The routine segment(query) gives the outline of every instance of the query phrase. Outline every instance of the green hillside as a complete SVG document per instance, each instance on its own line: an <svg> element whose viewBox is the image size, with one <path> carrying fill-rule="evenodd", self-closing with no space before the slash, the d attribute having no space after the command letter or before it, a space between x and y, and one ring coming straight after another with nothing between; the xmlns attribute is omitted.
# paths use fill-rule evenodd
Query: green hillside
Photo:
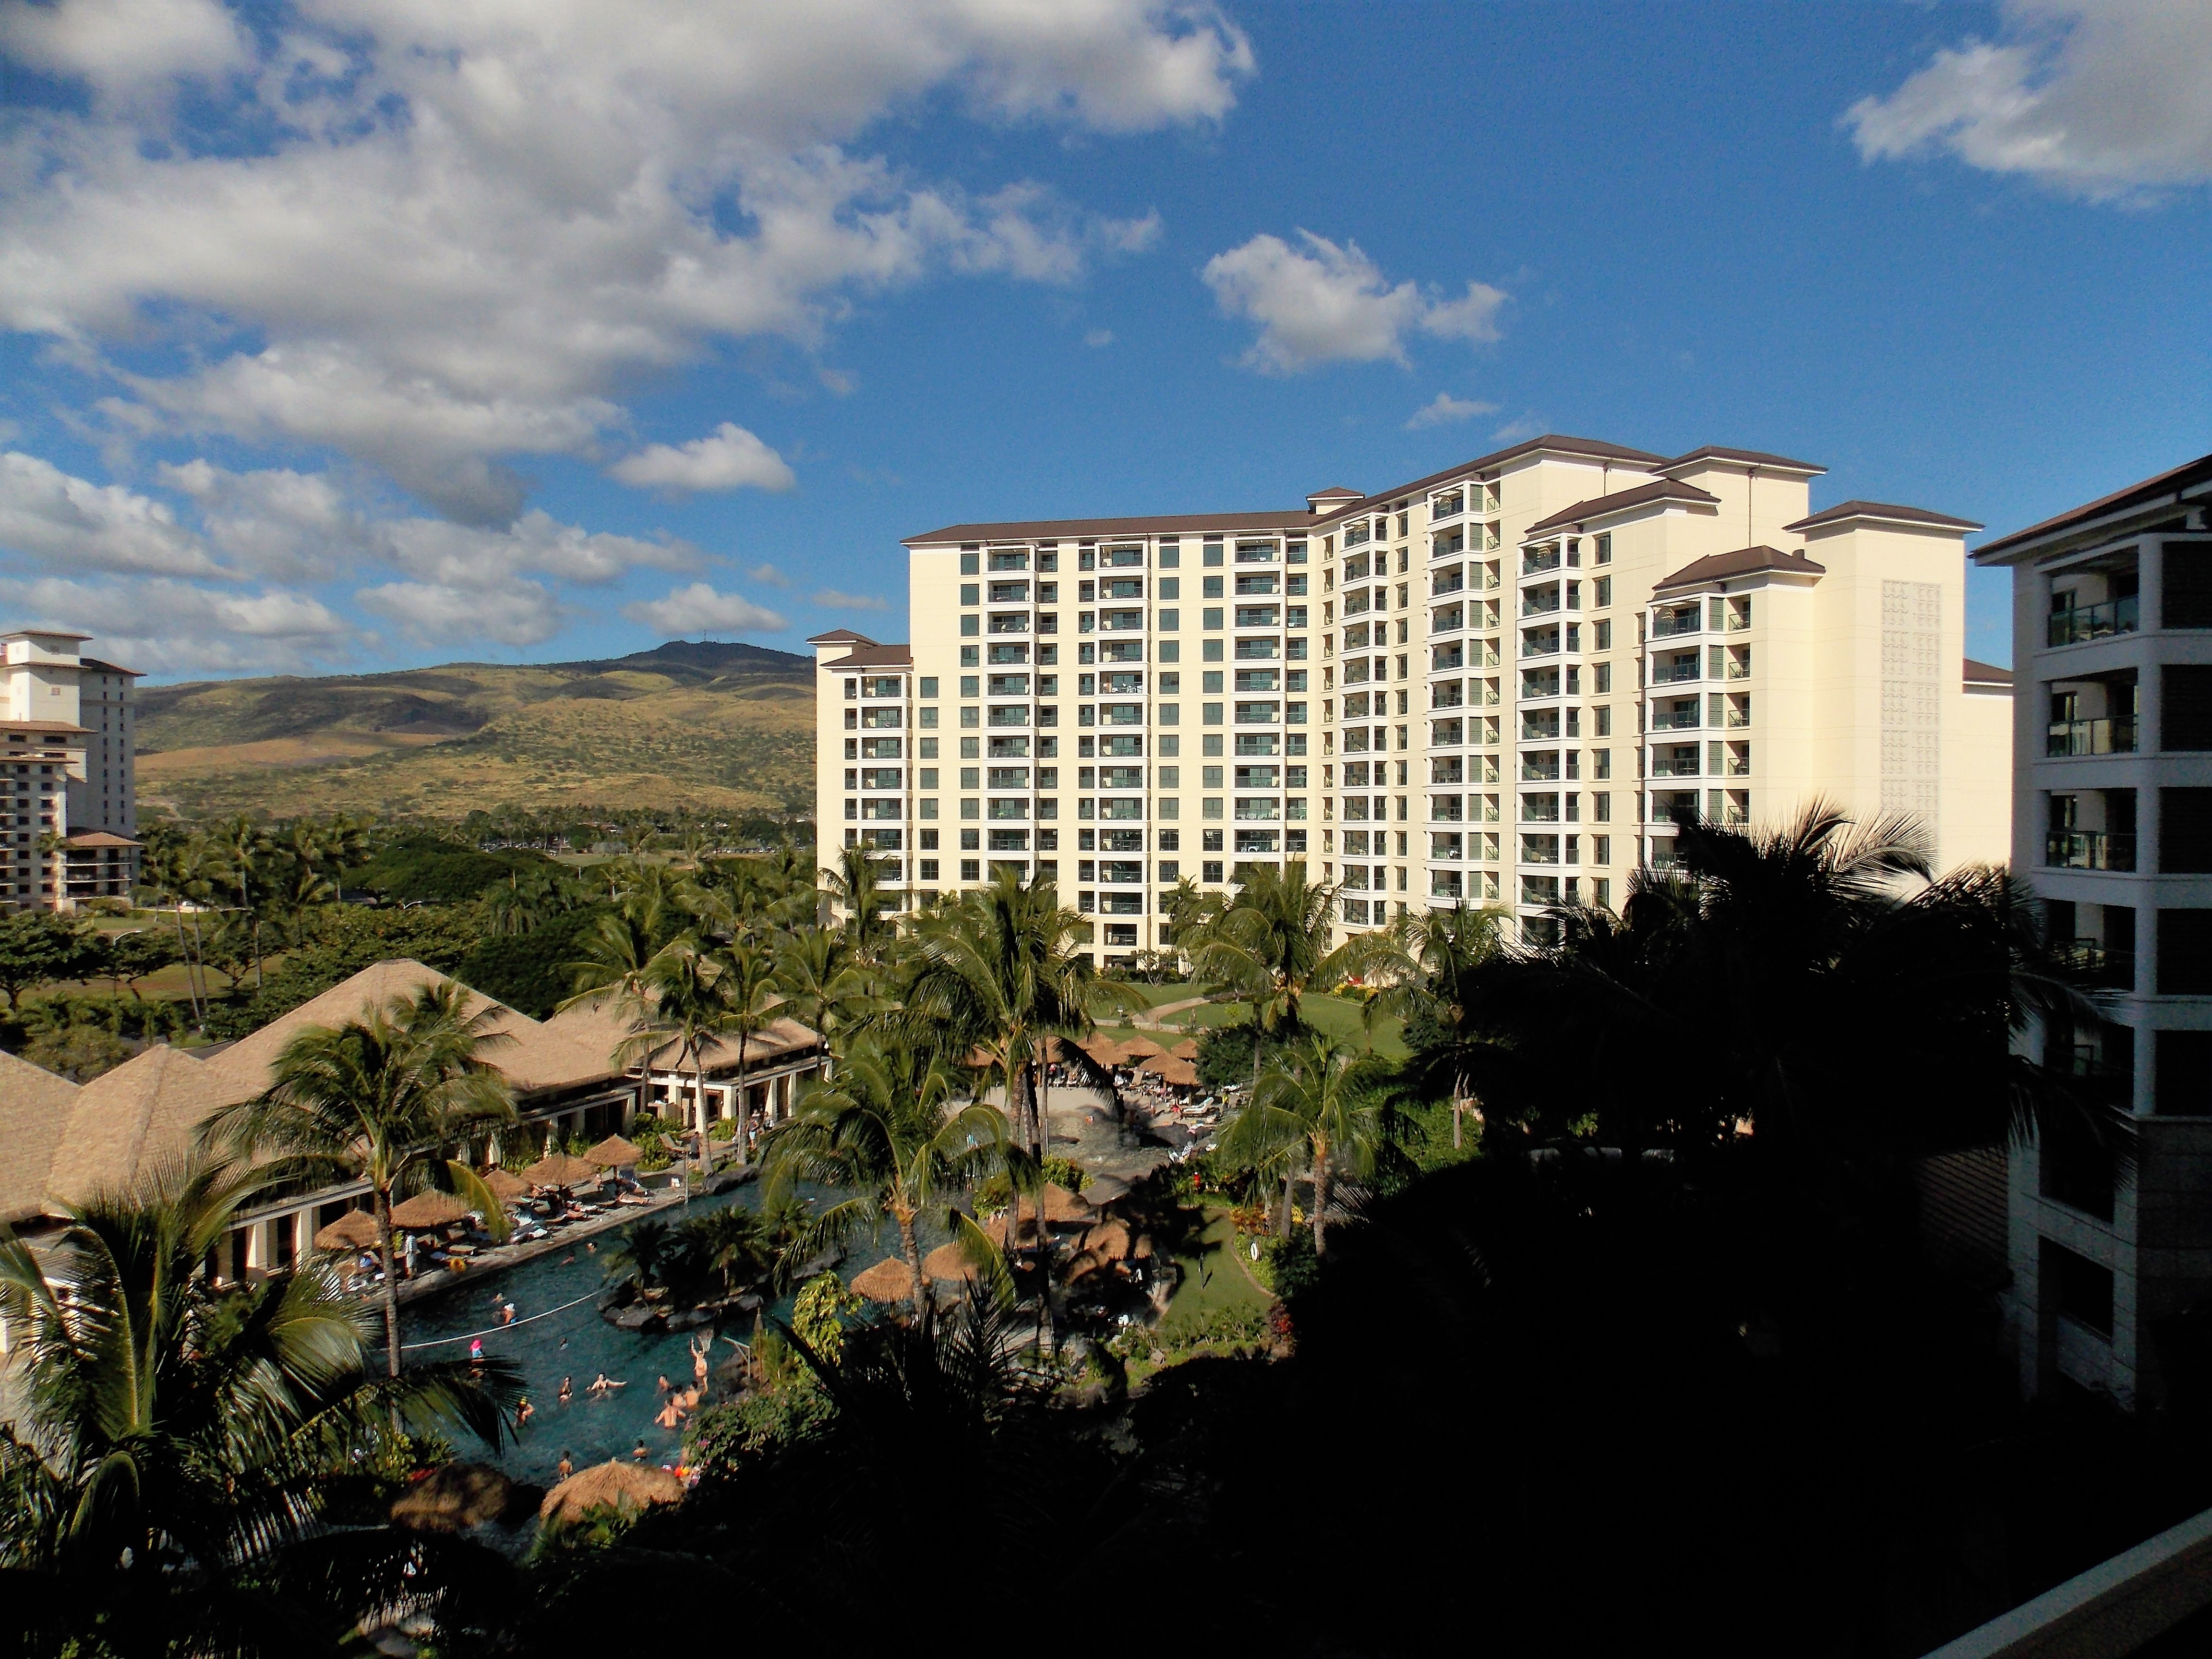
<svg viewBox="0 0 2212 1659"><path fill-rule="evenodd" d="M618 659L525 665L465 663L374 675L274 678L148 687L140 691L139 795L143 805L192 820L240 811L279 816L340 810L451 818L499 806L653 805L719 812L811 808L814 669L811 658L749 645L673 641Z"/></svg>

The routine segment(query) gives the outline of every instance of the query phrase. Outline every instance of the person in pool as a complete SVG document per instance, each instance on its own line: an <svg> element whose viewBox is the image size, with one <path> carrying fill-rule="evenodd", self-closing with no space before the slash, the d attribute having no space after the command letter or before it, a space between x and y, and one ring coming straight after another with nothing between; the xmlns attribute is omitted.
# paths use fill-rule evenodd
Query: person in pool
<svg viewBox="0 0 2212 1659"><path fill-rule="evenodd" d="M573 1382L570 1376L564 1376L560 1384L556 1397L560 1403L569 1403L573 1397Z"/></svg>
<svg viewBox="0 0 2212 1659"><path fill-rule="evenodd" d="M626 1381L611 1379L604 1371L596 1376L588 1391L593 1395L604 1395L627 1385Z"/></svg>
<svg viewBox="0 0 2212 1659"><path fill-rule="evenodd" d="M637 1441L633 1451L634 1460L641 1462L647 1461L649 1455L647 1442L641 1437Z"/></svg>
<svg viewBox="0 0 2212 1659"><path fill-rule="evenodd" d="M558 1478L565 1480L574 1473L574 1467L571 1453L564 1449L556 1468Z"/></svg>
<svg viewBox="0 0 2212 1659"><path fill-rule="evenodd" d="M526 1395L519 1397L514 1427L519 1431L535 1415L535 1409Z"/></svg>

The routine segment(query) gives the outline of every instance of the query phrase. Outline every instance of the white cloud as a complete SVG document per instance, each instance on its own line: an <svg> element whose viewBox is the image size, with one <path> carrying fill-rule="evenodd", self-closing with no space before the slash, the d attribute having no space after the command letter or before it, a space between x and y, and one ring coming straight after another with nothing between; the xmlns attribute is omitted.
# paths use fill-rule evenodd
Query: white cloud
<svg viewBox="0 0 2212 1659"><path fill-rule="evenodd" d="M789 587L792 584L788 573L775 564L764 562L750 568L745 573L749 579L757 583L777 587Z"/></svg>
<svg viewBox="0 0 2212 1659"><path fill-rule="evenodd" d="M1453 398L1448 392L1439 391L1435 399L1415 412L1404 424L1404 428L1410 431L1469 419L1480 415L1494 412L1498 405L1479 401Z"/></svg>
<svg viewBox="0 0 2212 1659"><path fill-rule="evenodd" d="M738 631L781 632L789 628L788 620L780 613L757 605L738 594L720 592L704 581L672 590L661 600L636 602L623 606L623 616L678 638Z"/></svg>
<svg viewBox="0 0 2212 1659"><path fill-rule="evenodd" d="M477 585L465 587L436 583L396 582L362 590L354 596L358 604L394 623L411 639L424 644L455 644L484 638L515 648L541 643L559 633L570 614L544 586L532 580L515 580L499 586Z"/></svg>
<svg viewBox="0 0 2212 1659"><path fill-rule="evenodd" d="M360 637L356 631L314 598L283 590L250 593L211 589L162 577L125 582L92 583L52 576L26 578L0 575L0 604L15 622L66 627L94 635L94 651L143 672L169 674L307 672L349 656Z"/></svg>
<svg viewBox="0 0 2212 1659"><path fill-rule="evenodd" d="M168 505L118 486L96 484L65 473L41 459L12 450L0 454L0 550L68 569L207 576L222 574L198 537L178 523Z"/></svg>
<svg viewBox="0 0 2212 1659"><path fill-rule="evenodd" d="M1088 331L1083 337L1083 343L1085 346L1096 349L1104 347L1112 343L1115 337L1111 330L1102 328Z"/></svg>
<svg viewBox="0 0 2212 1659"><path fill-rule="evenodd" d="M1416 330L1447 338L1496 339L1495 315L1507 297L1501 290L1470 281L1464 296L1449 301L1409 281L1393 285L1355 243L1337 244L1301 229L1297 247L1266 233L1210 259L1200 273L1225 314L1258 322L1260 336L1241 361L1248 367L1269 374L1291 374L1328 361L1407 362L1403 341Z"/></svg>
<svg viewBox="0 0 2212 1659"><path fill-rule="evenodd" d="M505 458L562 453L596 460L627 420L614 398L641 375L690 362L718 338L777 335L811 349L860 297L945 271L1065 283L1095 258L1152 245L1158 218L1102 219L1022 180L975 194L847 149L890 115L947 93L985 120L1042 120L1111 134L1221 118L1253 68L1249 43L1204 0L836 0L779 7L736 0L634 9L592 0L300 0L278 33L250 33L211 0L15 0L1 15L0 49L53 73L167 86L234 70L224 98L186 124L155 95L22 115L0 182L0 325L51 337L118 380L110 416L131 432L201 432L329 447L376 466L448 515L488 526L512 520L526 493ZM193 367L149 372L142 349L182 343Z"/></svg>
<svg viewBox="0 0 2212 1659"><path fill-rule="evenodd" d="M891 608L887 601L878 596L851 593L831 588L817 591L811 597L812 604L830 609L887 611Z"/></svg>
<svg viewBox="0 0 2212 1659"><path fill-rule="evenodd" d="M1972 40L1941 51L1888 96L1862 99L1844 117L1864 161L1908 159L1945 150L1984 172L2024 174L2059 191L2093 200L2136 199L2156 189L2212 181L2212 20L2205 0L2006 0L2006 39L1997 43Z"/></svg>
<svg viewBox="0 0 2212 1659"><path fill-rule="evenodd" d="M655 443L614 464L608 471L618 481L635 486L688 492L730 490L748 485L776 492L795 489L796 478L781 455L751 432L725 421L708 436L693 440L678 447Z"/></svg>

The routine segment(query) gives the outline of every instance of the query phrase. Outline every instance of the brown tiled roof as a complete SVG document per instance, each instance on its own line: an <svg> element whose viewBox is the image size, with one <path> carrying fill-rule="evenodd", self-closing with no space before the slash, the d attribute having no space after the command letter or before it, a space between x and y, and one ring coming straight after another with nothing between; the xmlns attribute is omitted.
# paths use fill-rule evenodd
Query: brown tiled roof
<svg viewBox="0 0 2212 1659"><path fill-rule="evenodd" d="M194 1129L214 1111L247 1097L185 1049L156 1044L80 1089L54 1153L46 1182L48 1207L130 1188L144 1171L189 1154Z"/></svg>
<svg viewBox="0 0 2212 1659"><path fill-rule="evenodd" d="M387 1007L397 998L415 996L425 987L447 983L447 977L418 962L402 957L374 964L233 1045L209 1065L230 1080L243 1099L264 1090L276 1059L293 1037L313 1026L337 1026ZM471 990L465 1006L473 1013L489 1006L495 1011L489 1029L513 1039L486 1049L483 1057L506 1076L519 1097L586 1085L620 1077L620 1069L562 1033Z"/></svg>
<svg viewBox="0 0 2212 1659"><path fill-rule="evenodd" d="M1698 560L1668 576L1655 586L1655 592L1765 571L1815 575L1826 574L1826 568L1798 553L1784 551L1761 545L1709 556Z"/></svg>
<svg viewBox="0 0 2212 1659"><path fill-rule="evenodd" d="M826 644L848 641L861 644L872 644L876 642L869 637L846 628L840 628L807 638L805 642L811 645Z"/></svg>
<svg viewBox="0 0 2212 1659"><path fill-rule="evenodd" d="M1328 500L1354 501L1364 498L1363 492L1344 486L1335 486L1311 492L1308 497L1309 502Z"/></svg>
<svg viewBox="0 0 2212 1659"><path fill-rule="evenodd" d="M0 720L0 732L47 732L83 735L90 729L68 721Z"/></svg>
<svg viewBox="0 0 2212 1659"><path fill-rule="evenodd" d="M871 644L857 647L848 656L823 665L826 670L857 669L874 667L909 667L913 661L911 646L908 644L882 645Z"/></svg>
<svg viewBox="0 0 2212 1659"><path fill-rule="evenodd" d="M1362 510L1376 511L1379 503L1427 490L1432 487L1540 451L1592 459L1622 461L1650 471L1664 463L1667 458L1601 441L1558 434L1547 434L1530 439L1363 498L1361 502L1315 520L1316 526L1332 525Z"/></svg>
<svg viewBox="0 0 2212 1659"><path fill-rule="evenodd" d="M80 665L85 670L94 672L118 674L135 678L143 677L143 672L132 670L100 659L90 657L80 657Z"/></svg>
<svg viewBox="0 0 2212 1659"><path fill-rule="evenodd" d="M108 831L71 831L66 837L66 847L72 848L94 848L137 847L143 844L140 842L114 835Z"/></svg>
<svg viewBox="0 0 2212 1659"><path fill-rule="evenodd" d="M1265 530L1305 530L1317 521L1309 508L1303 505L1294 509L1201 514L958 524L904 539L908 547L939 544L1045 539L1097 538L1118 536L1177 535L1217 532L1225 533Z"/></svg>
<svg viewBox="0 0 2212 1659"><path fill-rule="evenodd" d="M1769 453L1744 450L1719 446L1705 446L1666 463L1659 471L1670 471L1707 459L1735 462L1760 467L1773 467L1801 471L1809 474L1825 474L1827 469L1823 466Z"/></svg>
<svg viewBox="0 0 2212 1659"><path fill-rule="evenodd" d="M1531 526L1523 535L1535 535L1548 529L1580 523L1658 501L1668 501L1705 505L1717 505L1719 498L1695 486L1670 477L1577 503Z"/></svg>
<svg viewBox="0 0 2212 1659"><path fill-rule="evenodd" d="M603 997L562 1009L546 1022L547 1029L592 1052L606 1052L611 1064L616 1051L636 1027L613 997ZM764 1031L752 1035L745 1045L747 1069L766 1065L793 1052L821 1045L820 1036L795 1020L779 1017ZM709 1076L736 1072L738 1048L734 1039L718 1039L707 1048L702 1059ZM673 1043L652 1056L655 1070L674 1067L677 1058Z"/></svg>
<svg viewBox="0 0 2212 1659"><path fill-rule="evenodd" d="M1931 526L1972 532L1984 527L1977 522L1910 506L1852 500L1784 526L1786 531L1796 532L1835 526L1859 519Z"/></svg>
<svg viewBox="0 0 2212 1659"><path fill-rule="evenodd" d="M1984 663L1972 659L1964 659L1963 663L1963 679L1966 684L2002 684L2011 685L2014 682L2014 674L2010 669Z"/></svg>
<svg viewBox="0 0 2212 1659"><path fill-rule="evenodd" d="M2206 455L1986 544L1973 551L1976 561L1984 561L2013 549L2090 522L2108 513L2154 504L2170 495L2178 503L2183 493L2192 485L2212 481L2212 455Z"/></svg>
<svg viewBox="0 0 2212 1659"><path fill-rule="evenodd" d="M13 1225L41 1214L52 1164L80 1091L79 1085L4 1051L0 1051L0 1221Z"/></svg>

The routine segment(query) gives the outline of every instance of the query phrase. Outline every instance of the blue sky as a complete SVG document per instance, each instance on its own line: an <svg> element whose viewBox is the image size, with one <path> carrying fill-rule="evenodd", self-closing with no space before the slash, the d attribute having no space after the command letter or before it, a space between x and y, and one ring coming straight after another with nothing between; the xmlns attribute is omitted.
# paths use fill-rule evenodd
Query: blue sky
<svg viewBox="0 0 2212 1659"><path fill-rule="evenodd" d="M904 535L959 520L1277 507L1325 483L1378 489L1547 428L1674 452L1709 441L1781 451L1827 465L1814 506L1853 495L1925 505L2008 529L2212 448L2206 179L2212 177L2212 11L2197 0L1791 6L983 4L981 0L823 0L793 7L695 3L664 15L581 1L334 0L227 10L215 0L4 0L8 154L0 193L0 615L82 627L104 650L165 678L613 655L681 634L791 647L826 626L903 636ZM1973 576L1968 649L2008 660L2001 578Z"/></svg>

